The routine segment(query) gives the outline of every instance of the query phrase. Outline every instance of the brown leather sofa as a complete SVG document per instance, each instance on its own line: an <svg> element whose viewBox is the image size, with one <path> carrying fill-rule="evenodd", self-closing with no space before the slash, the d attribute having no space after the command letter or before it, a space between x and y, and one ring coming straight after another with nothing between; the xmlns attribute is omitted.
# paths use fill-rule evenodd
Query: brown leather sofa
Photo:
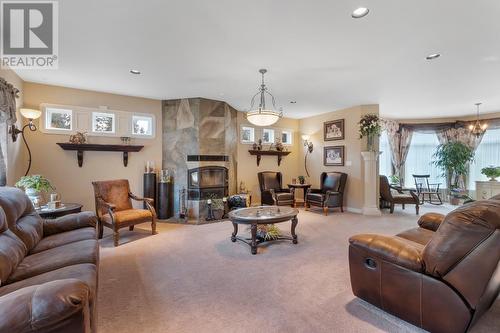
<svg viewBox="0 0 500 333"><path fill-rule="evenodd" d="M277 172L266 171L264 172L259 172L258 177L261 193L261 204L263 205L294 206L294 189L283 188L282 183L282 172Z"/></svg>
<svg viewBox="0 0 500 333"><path fill-rule="evenodd" d="M99 251L96 236L96 219L94 213L86 212L69 215L53 220L43 220L36 212L27 196L19 189L7 187L0 187L0 332L16 333L21 332L96 332L96 300Z"/></svg>
<svg viewBox="0 0 500 333"><path fill-rule="evenodd" d="M306 193L306 201L305 206L306 210L312 206L322 207L325 215L328 215L329 208L340 208L341 212L343 212L344 193L348 175L346 173L338 172L323 172L320 176L320 189L309 189Z"/></svg>
<svg viewBox="0 0 500 333"><path fill-rule="evenodd" d="M419 227L405 231L395 236L368 234L357 235L350 238L349 259L352 290L355 295L368 302L413 324L434 333L455 333L467 331L493 303L499 294L500 286L500 201L493 199L468 203L446 215L427 213L418 220Z"/></svg>

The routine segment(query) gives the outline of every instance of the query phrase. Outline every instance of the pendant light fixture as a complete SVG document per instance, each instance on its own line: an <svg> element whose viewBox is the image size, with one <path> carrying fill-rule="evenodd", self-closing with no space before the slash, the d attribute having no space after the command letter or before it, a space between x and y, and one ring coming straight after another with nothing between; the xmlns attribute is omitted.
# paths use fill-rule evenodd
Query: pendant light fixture
<svg viewBox="0 0 500 333"><path fill-rule="evenodd" d="M477 116L476 120L474 124L469 125L469 129L474 136L479 137L484 134L488 126L488 124L486 123L481 124L480 120L479 119L479 108L482 103L476 103L477 112Z"/></svg>
<svg viewBox="0 0 500 333"><path fill-rule="evenodd" d="M250 111L248 111L246 116L248 121L254 125L259 126L269 126L275 124L282 116L282 110L276 111L275 99L273 95L269 93L264 81L264 76L267 71L266 69L260 69L259 71L262 76L262 80L261 85L258 92L252 97ZM272 105L273 108L266 108L266 94L270 96ZM258 108L254 109L255 101L258 95L260 99Z"/></svg>

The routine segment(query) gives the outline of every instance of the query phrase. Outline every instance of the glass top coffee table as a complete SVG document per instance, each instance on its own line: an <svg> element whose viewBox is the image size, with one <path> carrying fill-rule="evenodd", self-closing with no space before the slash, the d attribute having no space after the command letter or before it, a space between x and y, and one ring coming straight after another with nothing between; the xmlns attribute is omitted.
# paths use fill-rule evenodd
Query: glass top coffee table
<svg viewBox="0 0 500 333"><path fill-rule="evenodd" d="M257 254L257 248L258 244L268 241L279 240L290 240L296 245L298 241L295 231L298 221L297 216L299 212L297 209L284 206L259 206L257 207L244 208L232 211L229 214L229 218L233 225L234 230L231 237L231 241L235 242L238 240L250 245L252 254ZM271 240L257 240L257 226L260 224L271 224L289 221L291 220L291 237L287 236L281 235ZM249 239L237 236L239 224L251 225L251 238Z"/></svg>

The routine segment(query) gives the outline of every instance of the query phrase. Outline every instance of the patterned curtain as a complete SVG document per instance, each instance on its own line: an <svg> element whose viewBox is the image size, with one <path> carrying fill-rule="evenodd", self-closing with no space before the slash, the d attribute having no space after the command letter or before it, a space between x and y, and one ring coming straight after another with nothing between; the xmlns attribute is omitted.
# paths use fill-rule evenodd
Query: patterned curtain
<svg viewBox="0 0 500 333"><path fill-rule="evenodd" d="M0 136L0 186L6 186L6 165L2 147L3 146L5 147L6 136L7 134L6 128L10 125L16 122L16 99L19 92L16 88L0 77L0 129L2 129Z"/></svg>
<svg viewBox="0 0 500 333"><path fill-rule="evenodd" d="M404 184L404 180L405 176L404 171L404 166L406 159L409 150L413 132L411 129L405 128L400 128L399 123L393 120L382 120L382 128L386 131L388 136L389 144L391 151L391 159L394 170L394 174L398 176L400 179L401 184Z"/></svg>

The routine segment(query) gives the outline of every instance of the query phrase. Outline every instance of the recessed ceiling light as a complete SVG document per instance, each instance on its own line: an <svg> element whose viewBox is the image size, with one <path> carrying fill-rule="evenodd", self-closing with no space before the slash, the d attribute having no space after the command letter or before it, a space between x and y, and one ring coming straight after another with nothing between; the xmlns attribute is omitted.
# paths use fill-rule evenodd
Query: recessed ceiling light
<svg viewBox="0 0 500 333"><path fill-rule="evenodd" d="M139 70L134 69L130 70L130 72L131 74L140 75L141 73Z"/></svg>
<svg viewBox="0 0 500 333"><path fill-rule="evenodd" d="M435 54L431 54L426 57L427 60L431 60L436 59L440 57L440 54L438 53L433 53Z"/></svg>
<svg viewBox="0 0 500 333"><path fill-rule="evenodd" d="M364 7L360 7L356 9L351 13L352 18L361 18L365 16L369 13L369 9Z"/></svg>

